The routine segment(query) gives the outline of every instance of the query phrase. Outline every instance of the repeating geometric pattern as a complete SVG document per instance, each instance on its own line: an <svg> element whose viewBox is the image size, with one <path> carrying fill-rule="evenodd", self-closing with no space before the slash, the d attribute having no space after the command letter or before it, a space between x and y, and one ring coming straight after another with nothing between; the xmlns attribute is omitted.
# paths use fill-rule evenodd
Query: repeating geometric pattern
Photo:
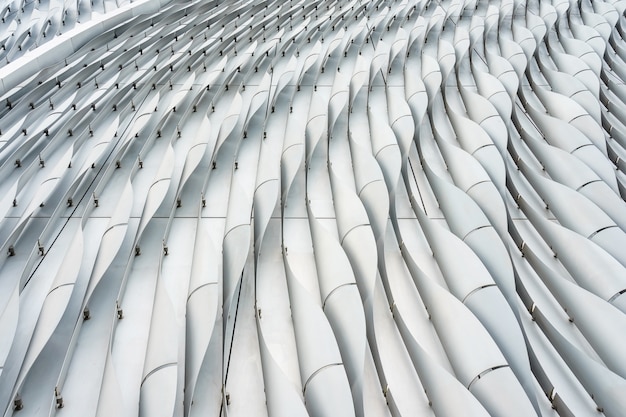
<svg viewBox="0 0 626 417"><path fill-rule="evenodd" d="M438 416L436 417L626 416L626 144L626 2L594 0L392 0L104 1L3 1L0 10L0 348L0 409L4 416Z"/></svg>

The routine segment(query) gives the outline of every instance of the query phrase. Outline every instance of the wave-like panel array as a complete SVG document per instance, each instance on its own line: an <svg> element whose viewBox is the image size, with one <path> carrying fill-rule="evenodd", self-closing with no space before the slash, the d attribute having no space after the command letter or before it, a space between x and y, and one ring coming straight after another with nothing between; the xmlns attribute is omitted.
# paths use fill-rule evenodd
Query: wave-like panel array
<svg viewBox="0 0 626 417"><path fill-rule="evenodd" d="M0 6L0 411L5 416L312 416L435 416L439 417L626 416L626 42L626 2L594 0L389 0L111 1L4 0Z"/></svg>

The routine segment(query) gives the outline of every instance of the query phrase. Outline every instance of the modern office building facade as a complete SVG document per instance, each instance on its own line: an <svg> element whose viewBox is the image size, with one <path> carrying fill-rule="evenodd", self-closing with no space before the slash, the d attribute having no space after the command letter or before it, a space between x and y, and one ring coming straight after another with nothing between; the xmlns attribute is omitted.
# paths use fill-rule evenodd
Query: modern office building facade
<svg viewBox="0 0 626 417"><path fill-rule="evenodd" d="M0 13L0 410L4 416L283 416L287 417L482 416L511 417L626 416L626 22L624 1L560 0L188 1L4 1Z"/></svg>

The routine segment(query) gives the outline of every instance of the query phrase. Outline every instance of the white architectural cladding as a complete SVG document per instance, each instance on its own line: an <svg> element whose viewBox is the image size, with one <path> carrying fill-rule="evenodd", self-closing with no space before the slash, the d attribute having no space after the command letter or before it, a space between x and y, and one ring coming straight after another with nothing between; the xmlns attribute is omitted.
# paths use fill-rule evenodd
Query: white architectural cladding
<svg viewBox="0 0 626 417"><path fill-rule="evenodd" d="M243 0L118 0L0 0L0 417L558 417L626 417L626 0Z"/></svg>

